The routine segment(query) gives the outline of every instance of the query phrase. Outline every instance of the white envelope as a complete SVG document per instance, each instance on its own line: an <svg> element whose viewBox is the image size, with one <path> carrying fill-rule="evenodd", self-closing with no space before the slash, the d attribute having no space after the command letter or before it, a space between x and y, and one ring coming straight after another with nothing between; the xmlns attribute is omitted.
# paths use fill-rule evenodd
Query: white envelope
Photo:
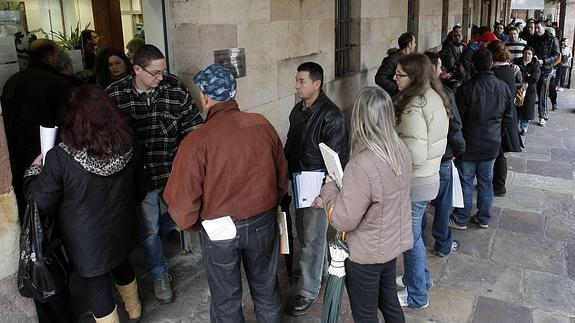
<svg viewBox="0 0 575 323"><path fill-rule="evenodd" d="M208 236L212 241L216 241L227 240L235 238L237 233L235 224L234 223L230 216L223 217L211 220L206 220L202 221L202 225Z"/></svg>

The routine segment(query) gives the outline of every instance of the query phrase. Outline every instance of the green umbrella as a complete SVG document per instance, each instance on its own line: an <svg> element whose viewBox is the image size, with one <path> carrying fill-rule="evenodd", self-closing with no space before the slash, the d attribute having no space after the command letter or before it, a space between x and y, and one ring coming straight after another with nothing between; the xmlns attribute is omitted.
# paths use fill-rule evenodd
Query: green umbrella
<svg viewBox="0 0 575 323"><path fill-rule="evenodd" d="M345 241L346 232L338 232L333 240L329 244L329 249L331 257L331 261L328 271L329 274L324 295L324 299L322 317L321 323L337 323L338 320L345 283L345 272L344 261L349 257L349 253L347 244Z"/></svg>

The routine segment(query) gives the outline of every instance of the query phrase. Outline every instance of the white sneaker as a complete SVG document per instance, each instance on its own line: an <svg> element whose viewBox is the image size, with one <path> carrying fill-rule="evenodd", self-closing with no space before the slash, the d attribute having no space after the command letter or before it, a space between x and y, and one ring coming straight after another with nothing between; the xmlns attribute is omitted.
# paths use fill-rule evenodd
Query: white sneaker
<svg viewBox="0 0 575 323"><path fill-rule="evenodd" d="M407 289L403 289L405 290L398 291L397 294L398 299L401 307L411 307L415 309L424 309L428 307L429 305L429 298L427 301L423 306L419 307L413 307L408 305L407 298L408 296Z"/></svg>
<svg viewBox="0 0 575 323"><path fill-rule="evenodd" d="M405 286L403 282L403 275L400 275L396 277L396 285L401 288L405 288Z"/></svg>
<svg viewBox="0 0 575 323"><path fill-rule="evenodd" d="M544 118L540 118L539 121L539 125L543 127L545 127L547 122Z"/></svg>
<svg viewBox="0 0 575 323"><path fill-rule="evenodd" d="M404 289L397 292L397 296L400 304L402 307L406 307L409 306L407 300L407 295L408 297L407 290L408 289Z"/></svg>

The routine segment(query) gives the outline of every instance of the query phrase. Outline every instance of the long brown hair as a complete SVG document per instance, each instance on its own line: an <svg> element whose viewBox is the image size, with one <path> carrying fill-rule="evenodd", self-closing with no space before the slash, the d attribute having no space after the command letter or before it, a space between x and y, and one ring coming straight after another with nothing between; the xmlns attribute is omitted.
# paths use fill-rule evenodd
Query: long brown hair
<svg viewBox="0 0 575 323"><path fill-rule="evenodd" d="M96 85L85 85L72 90L61 111L60 124L61 138L63 143L74 150L86 150L88 154L108 158L115 154L125 152L131 148L132 140L132 132L126 120L115 103L102 88Z"/></svg>
<svg viewBox="0 0 575 323"><path fill-rule="evenodd" d="M424 94L430 86L440 96L447 113L448 117L452 117L450 101L444 91L440 80L435 75L435 69L426 55L418 53L413 53L408 55L403 56L399 59L398 63L411 80L412 82L408 88L404 89L400 92L395 104L395 108L397 123L400 123L403 112L410 101L415 98L421 98L423 106L426 104Z"/></svg>

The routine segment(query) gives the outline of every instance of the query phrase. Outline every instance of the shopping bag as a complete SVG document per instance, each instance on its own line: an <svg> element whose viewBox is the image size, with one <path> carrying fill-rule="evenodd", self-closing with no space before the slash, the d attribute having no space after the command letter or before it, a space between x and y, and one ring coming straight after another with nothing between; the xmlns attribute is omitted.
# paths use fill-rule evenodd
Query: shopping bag
<svg viewBox="0 0 575 323"><path fill-rule="evenodd" d="M68 259L62 244L62 240L55 234L56 228L56 224L53 217L47 216L41 219L36 203L29 197L27 206L22 225L20 239L20 255L18 268L17 281L18 290L23 297L29 297L41 302L45 302L51 297L55 295L63 288L67 286L71 271Z"/></svg>
<svg viewBox="0 0 575 323"><path fill-rule="evenodd" d="M459 174L457 169L452 160L452 206L456 208L463 208L464 206L462 187L461 186Z"/></svg>

